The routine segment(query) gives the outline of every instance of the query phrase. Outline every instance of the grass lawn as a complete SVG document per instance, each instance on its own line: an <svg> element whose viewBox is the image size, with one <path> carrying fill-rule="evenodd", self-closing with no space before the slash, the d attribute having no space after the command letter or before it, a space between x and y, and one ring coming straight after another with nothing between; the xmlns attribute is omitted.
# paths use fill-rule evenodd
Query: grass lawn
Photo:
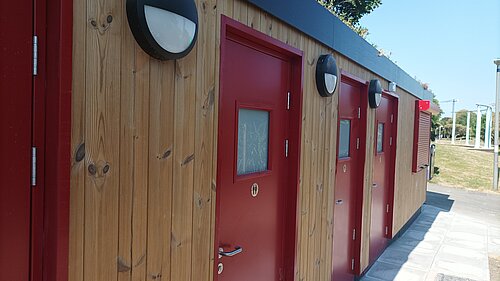
<svg viewBox="0 0 500 281"><path fill-rule="evenodd" d="M435 176L430 182L446 186L468 188L482 190L492 190L493 168L493 152L489 151L481 151L460 145L452 145L448 142L444 141L439 141L436 145L436 156L435 167L439 167L439 174Z"/></svg>

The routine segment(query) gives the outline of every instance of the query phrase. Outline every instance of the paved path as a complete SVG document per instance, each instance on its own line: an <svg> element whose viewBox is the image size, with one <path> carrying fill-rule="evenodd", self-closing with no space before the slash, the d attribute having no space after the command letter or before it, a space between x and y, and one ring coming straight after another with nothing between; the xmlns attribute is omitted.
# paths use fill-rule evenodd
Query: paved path
<svg viewBox="0 0 500 281"><path fill-rule="evenodd" d="M394 280L409 281L490 281L490 274L488 260L488 256L500 256L500 195L491 193L484 193L444 187L429 184L426 203L423 207L421 214L402 236L390 245L361 280L366 281Z"/></svg>

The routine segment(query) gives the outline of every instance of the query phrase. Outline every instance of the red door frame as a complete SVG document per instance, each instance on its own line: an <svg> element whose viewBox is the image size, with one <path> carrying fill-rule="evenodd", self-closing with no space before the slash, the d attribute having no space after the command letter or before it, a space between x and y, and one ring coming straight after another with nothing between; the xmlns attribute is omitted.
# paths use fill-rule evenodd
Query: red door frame
<svg viewBox="0 0 500 281"><path fill-rule="evenodd" d="M390 202L389 208L389 212L387 214L386 220L388 228L388 232L386 238L392 239L393 235L393 230L394 204L395 182L395 170L396 160L397 144L398 130L397 132L398 124L399 95L383 90L383 95L389 99L393 106L393 124L392 122L393 145L389 148L392 150L391 153L390 163L389 170L390 168L389 174L390 178L388 195L387 202ZM374 150L376 154L376 144L374 141Z"/></svg>
<svg viewBox="0 0 500 281"><path fill-rule="evenodd" d="M297 216L298 196L300 176L300 157L301 135L302 95L303 73L303 52L267 35L262 33L247 26L226 16L222 15L221 20L220 55L220 70L224 64L224 56L226 48L226 41L229 35L234 35L246 39L252 44L256 44L274 51L289 58L292 66L291 76L291 88L292 92L296 98L291 99L290 104L290 132L289 145L290 173L289 180L292 187L286 195L285 202L285 209L291 212L290 216L286 216L285 228L290 230L293 235L287 236L287 241L285 241L285 280L295 280L296 259L297 229ZM214 256L216 261L218 254L218 220L220 213L220 197L216 197L216 216L214 246ZM221 134L222 120L218 119L218 138L221 139ZM214 263L214 280L218 280L217 267L217 263ZM225 80L221 71L219 77L220 84ZM216 182L218 191L220 180L218 171ZM217 154L222 153L222 148L218 147ZM223 94L220 90L219 97L219 104ZM217 166L220 167L220 159L218 159Z"/></svg>
<svg viewBox="0 0 500 281"><path fill-rule="evenodd" d="M33 145L37 147L37 186L33 189L32 202L32 218L31 281L66 281L68 277L69 237L69 205L70 171L71 108L72 62L72 52L73 6L72 1L56 0L34 0L34 32L38 37L38 75L33 78Z"/></svg>
<svg viewBox="0 0 500 281"><path fill-rule="evenodd" d="M362 176L360 182L358 192L355 192L354 201L354 205L359 207L355 208L354 218L355 224L354 226L359 234L362 234L362 225L363 203L364 187L363 189L366 155L366 141L368 98L368 90L369 82L349 73L344 70L341 70L340 81L346 81L357 84L361 87L361 91L360 104L361 108L360 117L360 128L361 132L360 137L360 157L358 165L358 171L360 171ZM354 275L360 275L361 271L360 265L361 247L361 235L358 234L354 243L354 256L355 260ZM340 118L337 118L337 129L340 125ZM337 145L339 142L339 135L337 132ZM336 160L336 166L338 162L338 154Z"/></svg>

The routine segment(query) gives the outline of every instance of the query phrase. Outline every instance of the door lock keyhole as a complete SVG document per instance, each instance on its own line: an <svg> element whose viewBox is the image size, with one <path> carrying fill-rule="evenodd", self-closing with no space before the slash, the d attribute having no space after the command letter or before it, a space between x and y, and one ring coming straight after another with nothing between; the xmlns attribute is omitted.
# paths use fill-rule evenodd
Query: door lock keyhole
<svg viewBox="0 0 500 281"><path fill-rule="evenodd" d="M223 263L221 262L219 262L217 267L219 276L223 271L224 267L223 268Z"/></svg>
<svg viewBox="0 0 500 281"><path fill-rule="evenodd" d="M251 187L251 193L252 197L256 197L258 195L259 191L259 187L257 183L253 183Z"/></svg>

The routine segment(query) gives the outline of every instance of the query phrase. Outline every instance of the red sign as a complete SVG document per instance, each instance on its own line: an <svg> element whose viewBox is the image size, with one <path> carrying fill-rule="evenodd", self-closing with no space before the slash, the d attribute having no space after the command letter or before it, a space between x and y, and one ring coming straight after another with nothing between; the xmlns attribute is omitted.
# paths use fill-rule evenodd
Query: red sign
<svg viewBox="0 0 500 281"><path fill-rule="evenodd" d="M430 109L430 101L428 100L419 100L418 102L418 106L420 111L426 111Z"/></svg>

